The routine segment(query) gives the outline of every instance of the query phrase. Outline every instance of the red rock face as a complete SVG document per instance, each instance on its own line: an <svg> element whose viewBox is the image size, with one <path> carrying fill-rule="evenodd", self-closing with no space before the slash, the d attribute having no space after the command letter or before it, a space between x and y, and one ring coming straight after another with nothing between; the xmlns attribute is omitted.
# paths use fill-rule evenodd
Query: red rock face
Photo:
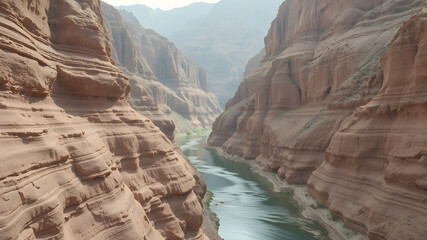
<svg viewBox="0 0 427 240"><path fill-rule="evenodd" d="M323 155L333 135L338 129L343 119L352 113L356 107L366 104L380 89L383 79L382 69L379 59L396 33L401 23L411 15L421 5L419 1L345 1L341 2L331 1L294 1L290 0L283 3L279 11L278 17L274 20L265 41L266 56L258 68L244 79L234 98L230 100L225 111L216 121L209 141L210 145L221 146L228 152L241 155L246 158L254 159L269 170L277 171L280 176L291 182L306 182L311 174L323 161Z"/></svg>
<svg viewBox="0 0 427 240"><path fill-rule="evenodd" d="M175 125L177 132L190 131L195 128L209 128L221 111L217 98L209 90L209 86L205 71L186 58L169 40L153 31L143 28L132 14L123 10L120 12L110 5L102 3L102 7L107 27L111 35L113 46L113 58L129 78L132 88L130 99L131 106L139 112L150 118L172 140Z"/></svg>
<svg viewBox="0 0 427 240"><path fill-rule="evenodd" d="M0 150L0 235L4 239L45 239L49 238L86 239L205 239L200 227L202 222L202 211L200 200L204 193L204 184L195 171L176 149L170 141L151 121L135 112L126 101L130 88L126 76L113 65L110 55L110 45L103 22L99 1L93 0L21 1L3 0L0 4Z"/></svg>
<svg viewBox="0 0 427 240"><path fill-rule="evenodd" d="M308 181L308 190L321 202L328 205L331 212L344 218L347 225L367 233L371 239L423 239L427 234L427 163L426 151L427 147L427 131L426 118L427 114L425 90L427 86L427 7L404 23L381 59L384 75L384 80L381 90L369 103L359 108L343 122L339 130L335 133L327 150L323 164L313 174Z"/></svg>
<svg viewBox="0 0 427 240"><path fill-rule="evenodd" d="M215 146L220 146L230 154L238 154L249 159L254 159L268 170L277 171L278 175L290 182L308 182L308 190L335 215L343 217L346 225L367 233L370 239L424 239L426 235L427 215L426 160L426 101L425 94L427 74L426 9L419 12L425 1L326 1L299 1L287 0L281 7L265 40L266 55L258 68L244 79L234 97L228 102L226 110L216 121L208 143Z"/></svg>

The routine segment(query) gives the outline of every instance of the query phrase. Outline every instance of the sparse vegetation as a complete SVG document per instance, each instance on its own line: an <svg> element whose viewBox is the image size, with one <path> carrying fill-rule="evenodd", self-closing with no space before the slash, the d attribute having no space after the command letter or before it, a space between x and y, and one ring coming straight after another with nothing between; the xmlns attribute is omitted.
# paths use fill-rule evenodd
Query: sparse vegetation
<svg viewBox="0 0 427 240"><path fill-rule="evenodd" d="M208 191L206 193L206 202L205 200L206 208L208 209L210 216L211 219L214 220L214 221L216 225L216 229L218 232L220 224L219 221L216 221L218 218L216 213L212 211L210 207L213 200L213 198L214 194L212 192Z"/></svg>
<svg viewBox="0 0 427 240"><path fill-rule="evenodd" d="M310 204L310 207L313 209L324 209L328 208L324 205L319 203L314 203L316 204Z"/></svg>
<svg viewBox="0 0 427 240"><path fill-rule="evenodd" d="M340 219L336 216L332 215L331 217L332 221L336 222L337 221Z"/></svg>

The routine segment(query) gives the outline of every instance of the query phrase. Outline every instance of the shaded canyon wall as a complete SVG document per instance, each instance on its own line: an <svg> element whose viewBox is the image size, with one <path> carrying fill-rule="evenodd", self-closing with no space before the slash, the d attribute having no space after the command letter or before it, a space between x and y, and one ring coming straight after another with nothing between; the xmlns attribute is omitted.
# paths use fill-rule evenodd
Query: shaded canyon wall
<svg viewBox="0 0 427 240"><path fill-rule="evenodd" d="M177 132L190 132L194 129L201 128L209 128L221 111L217 98L210 92L208 80L204 69L197 66L184 56L169 40L153 31L143 28L132 14L123 10L119 11L107 4L102 3L107 28L111 34L112 42L112 57L130 79L131 87L130 102L132 107L145 116L148 112L155 113L146 115L171 138L173 138L173 124L175 124ZM162 114L158 112L166 113L166 117ZM175 123L170 122L171 118ZM155 110L156 106L160 108Z"/></svg>

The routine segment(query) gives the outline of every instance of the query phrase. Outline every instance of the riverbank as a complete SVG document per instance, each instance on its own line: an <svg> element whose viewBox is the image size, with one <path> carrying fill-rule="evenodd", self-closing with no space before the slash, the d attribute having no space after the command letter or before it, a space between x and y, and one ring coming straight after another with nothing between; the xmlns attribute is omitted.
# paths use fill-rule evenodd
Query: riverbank
<svg viewBox="0 0 427 240"><path fill-rule="evenodd" d="M213 196L212 192L207 191L205 194L204 198L202 199L203 209L203 222L201 228L205 234L205 235L209 237L210 240L222 240L224 239L219 236L218 232L219 220L216 215L210 208L210 204L212 200ZM175 148L175 151L179 152L188 162L190 165L194 167L191 163L191 162L181 149L181 148L176 141L174 144ZM180 136L188 136L187 134ZM195 167L194 170L198 171Z"/></svg>
<svg viewBox="0 0 427 240"><path fill-rule="evenodd" d="M275 191L287 191L293 193L293 197L303 209L302 213L304 217L311 219L319 223L327 230L329 237L333 240L337 239L348 240L366 240L367 236L361 233L346 227L342 220L331 215L326 207L321 205L310 195L308 193L306 189L306 185L302 185L290 184L285 181L272 172L267 171L252 160L247 160L235 155L230 155L220 148L217 148L206 146L207 149L215 150L221 157L234 161L247 164L251 167L252 171L268 179L273 184Z"/></svg>
<svg viewBox="0 0 427 240"><path fill-rule="evenodd" d="M175 131L174 136L175 140L176 139L180 137L186 136L203 134L204 133L209 132L213 129L209 128L202 128L204 127L198 128L194 127L190 125L189 125L187 126L186 126L179 131Z"/></svg>
<svg viewBox="0 0 427 240"><path fill-rule="evenodd" d="M202 229L206 235L211 239L209 240L224 240L218 235L219 220L215 213L211 211L210 207L209 207L213 197L213 193L208 191L207 191L203 200L203 220Z"/></svg>

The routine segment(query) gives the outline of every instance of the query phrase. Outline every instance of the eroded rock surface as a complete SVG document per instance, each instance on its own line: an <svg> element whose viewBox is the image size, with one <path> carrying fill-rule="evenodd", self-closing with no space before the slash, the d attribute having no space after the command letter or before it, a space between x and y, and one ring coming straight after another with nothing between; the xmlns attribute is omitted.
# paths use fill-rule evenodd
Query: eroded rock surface
<svg viewBox="0 0 427 240"><path fill-rule="evenodd" d="M382 68L379 59L396 33L402 22L415 12L421 1L347 1L340 3L323 0L313 4L309 1L291 1L283 3L276 18L273 22L265 41L266 56L257 69L244 79L234 97L227 103L226 110L215 122L209 141L211 145L224 147L228 152L241 155L249 159L253 159L270 170L277 171L280 176L291 182L306 182L311 174L323 161L323 155L333 135L338 129L343 119L352 113L354 109L367 103L380 90L383 79Z"/></svg>
<svg viewBox="0 0 427 240"><path fill-rule="evenodd" d="M173 123L170 119L174 121L178 132L190 131L195 128L209 128L221 111L217 98L209 90L209 85L205 71L186 58L170 41L153 31L143 28L132 14L122 9L120 14L115 8L102 2L102 7L105 17L107 27L112 37L113 52L112 56L129 78L132 88L130 99L131 106L139 112L145 114L173 140ZM166 113L169 117L169 122L162 113Z"/></svg>
<svg viewBox="0 0 427 240"><path fill-rule="evenodd" d="M364 232L372 239L423 239L426 235L427 192L425 186L427 172L425 158L426 146L426 70L425 9L412 18L425 5L425 1L410 0L390 1L375 1L365 0L333 1L287 0L282 5L265 40L266 55L257 68L242 81L236 94L227 104L225 112L215 121L208 143L225 149L228 153L240 155L248 159L255 159L257 163L290 182L308 183L308 189L318 200L328 206L333 214L343 217L347 225Z"/></svg>
<svg viewBox="0 0 427 240"><path fill-rule="evenodd" d="M384 75L384 81L378 94L367 104L356 109L352 115L344 120L339 129L334 135L326 151L325 160L309 179L308 190L321 202L327 205L332 213L343 218L348 225L363 232L367 232L370 239L424 239L427 234L427 97L427 7L404 23L381 59Z"/></svg>
<svg viewBox="0 0 427 240"><path fill-rule="evenodd" d="M127 99L130 89L126 76L112 64L108 34L104 26L100 3L96 0L77 1L73 0L25 1L1 0L0 5L0 149L0 233L1 239L206 239L200 228L202 221L202 208L200 202L205 190L203 181L170 141L150 120L142 116L130 107Z"/></svg>

